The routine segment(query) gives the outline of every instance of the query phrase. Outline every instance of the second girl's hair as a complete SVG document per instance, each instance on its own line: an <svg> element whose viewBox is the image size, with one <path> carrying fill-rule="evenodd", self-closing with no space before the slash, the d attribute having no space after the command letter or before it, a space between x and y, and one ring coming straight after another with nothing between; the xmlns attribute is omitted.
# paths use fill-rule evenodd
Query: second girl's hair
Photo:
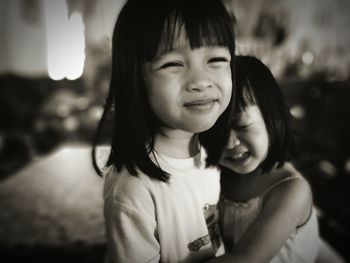
<svg viewBox="0 0 350 263"><path fill-rule="evenodd" d="M267 172L272 169L275 165L280 166L285 162L287 157L291 135L290 126L291 115L289 109L286 104L284 97L273 75L267 66L262 63L259 59L251 56L236 56L236 110L238 113L243 110L248 106L253 105L258 105L265 123L269 139L269 149L268 154L261 166L263 172Z"/></svg>
<svg viewBox="0 0 350 263"><path fill-rule="evenodd" d="M150 155L154 154L154 136L158 127L158 121L150 107L146 91L144 76L144 66L146 62L151 60L158 54L172 49L177 39L180 26L185 29L191 48L197 48L203 46L227 46L231 55L231 69L233 73L234 63L235 43L232 20L220 0L128 0L118 16L113 35L112 46L112 69L109 92L103 114L98 127L93 147L93 163L96 170L101 176L103 174L97 164L95 154L96 146L99 142L99 136L109 113L113 123L112 132L111 151L106 165L114 165L119 172L124 166L133 175L137 175L137 168L149 176L164 181L168 181L169 175L153 162ZM217 164L221 151L224 147L229 135L229 121L232 114L234 90L233 90L230 104L213 127L207 131L200 134L199 139L208 152L207 165Z"/></svg>

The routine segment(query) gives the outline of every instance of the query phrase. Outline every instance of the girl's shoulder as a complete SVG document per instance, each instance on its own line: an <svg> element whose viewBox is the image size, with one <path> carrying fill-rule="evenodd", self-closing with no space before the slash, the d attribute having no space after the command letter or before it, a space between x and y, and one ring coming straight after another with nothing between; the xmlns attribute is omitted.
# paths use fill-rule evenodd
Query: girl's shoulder
<svg viewBox="0 0 350 263"><path fill-rule="evenodd" d="M138 220L152 220L154 223L155 205L152 195L152 191L147 180L146 176L140 173L138 176L131 175L124 167L120 172L113 168L112 168L105 178L104 197L104 213L105 217L108 221L107 224L114 224L111 222L128 222L129 224L133 224ZM113 217L112 221L109 220Z"/></svg>
<svg viewBox="0 0 350 263"><path fill-rule="evenodd" d="M271 192L280 193L278 192L286 193L296 191L304 191L305 186L310 186L306 180L300 172L294 167L292 163L287 162L281 167L275 168L269 173L267 186L264 195L265 199Z"/></svg>
<svg viewBox="0 0 350 263"><path fill-rule="evenodd" d="M294 167L292 163L288 162L285 162L283 166L276 168L272 169L268 174L267 178L265 194L269 192L279 185L289 181L300 180L305 181L305 180L301 173Z"/></svg>
<svg viewBox="0 0 350 263"><path fill-rule="evenodd" d="M120 172L114 167L112 167L107 175L106 174L104 185L104 199L110 199L116 202L125 203L133 203L140 199L140 200L149 198L151 194L152 190L152 180L147 176L140 171L138 171L138 175L131 175L125 167Z"/></svg>
<svg viewBox="0 0 350 263"><path fill-rule="evenodd" d="M268 206L272 209L279 209L285 211L286 213L299 218L298 223L302 223L308 218L312 204L312 195L310 186L308 182L302 175L291 163L286 163L280 168L274 170L273 172L276 178L266 190L263 196L263 205Z"/></svg>

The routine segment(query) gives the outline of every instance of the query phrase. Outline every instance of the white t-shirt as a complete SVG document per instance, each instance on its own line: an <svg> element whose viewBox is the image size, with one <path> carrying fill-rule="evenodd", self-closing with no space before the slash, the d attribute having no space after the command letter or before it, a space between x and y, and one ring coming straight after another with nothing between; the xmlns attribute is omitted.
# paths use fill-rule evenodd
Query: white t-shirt
<svg viewBox="0 0 350 263"><path fill-rule="evenodd" d="M157 161L162 169L171 175L170 181L166 183L151 178L139 171L138 177L130 175L125 168L119 173L113 168L106 178L104 191L105 207L104 207L109 256L109 262L198 262L211 257L222 254L224 251L217 223L217 212L216 205L218 201L220 192L220 174L218 168L205 168L205 152L203 148L200 153L193 158L183 159L177 159L158 154L156 154Z"/></svg>

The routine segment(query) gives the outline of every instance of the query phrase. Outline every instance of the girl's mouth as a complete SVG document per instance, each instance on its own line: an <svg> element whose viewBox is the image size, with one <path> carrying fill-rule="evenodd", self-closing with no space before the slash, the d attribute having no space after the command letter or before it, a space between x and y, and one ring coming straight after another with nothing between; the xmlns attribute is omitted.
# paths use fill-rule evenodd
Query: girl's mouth
<svg viewBox="0 0 350 263"><path fill-rule="evenodd" d="M205 105L210 104L218 100L210 98L209 98L207 99L203 99L195 100L184 103L185 108L186 107L189 107Z"/></svg>
<svg viewBox="0 0 350 263"><path fill-rule="evenodd" d="M246 152L242 152L233 154L229 156L227 156L224 158L228 161L233 162L241 162L246 160L249 156L249 152L247 150Z"/></svg>
<svg viewBox="0 0 350 263"><path fill-rule="evenodd" d="M184 103L184 106L189 109L199 111L206 111L211 110L214 105L217 101L216 99L204 99L202 100L196 100Z"/></svg>

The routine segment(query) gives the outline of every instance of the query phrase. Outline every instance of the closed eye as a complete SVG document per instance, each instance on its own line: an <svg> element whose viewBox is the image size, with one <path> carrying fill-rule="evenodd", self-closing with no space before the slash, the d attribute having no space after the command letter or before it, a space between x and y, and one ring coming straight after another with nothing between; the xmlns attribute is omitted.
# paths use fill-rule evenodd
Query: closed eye
<svg viewBox="0 0 350 263"><path fill-rule="evenodd" d="M216 57L209 59L209 63L216 62L228 62L229 60L227 58L223 57Z"/></svg>
<svg viewBox="0 0 350 263"><path fill-rule="evenodd" d="M208 61L209 65L210 63L211 65L217 67L215 66L220 66L225 64L231 61L227 58L225 57L212 57L214 58L210 58Z"/></svg>
<svg viewBox="0 0 350 263"><path fill-rule="evenodd" d="M161 65L159 69L162 69L174 67L182 67L183 65L182 63L178 62L168 62L166 63L162 65Z"/></svg>

